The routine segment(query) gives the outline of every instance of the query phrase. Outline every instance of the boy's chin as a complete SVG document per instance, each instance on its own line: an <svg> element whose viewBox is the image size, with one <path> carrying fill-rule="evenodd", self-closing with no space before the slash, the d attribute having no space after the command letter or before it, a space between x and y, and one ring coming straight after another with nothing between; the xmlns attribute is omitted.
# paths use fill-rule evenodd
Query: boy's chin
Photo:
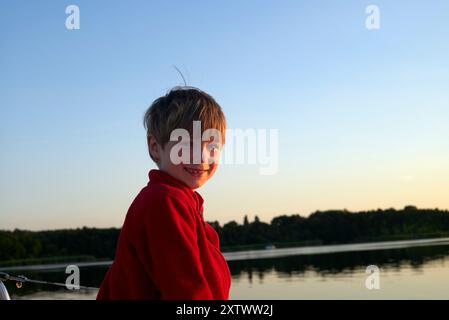
<svg viewBox="0 0 449 320"><path fill-rule="evenodd" d="M186 184L192 189L197 189L201 187L203 184L204 186L204 182L198 181L187 181Z"/></svg>
<svg viewBox="0 0 449 320"><path fill-rule="evenodd" d="M189 177L184 179L183 178L183 182L190 188L193 189L197 189L204 185L206 181L207 180L201 179L193 179Z"/></svg>

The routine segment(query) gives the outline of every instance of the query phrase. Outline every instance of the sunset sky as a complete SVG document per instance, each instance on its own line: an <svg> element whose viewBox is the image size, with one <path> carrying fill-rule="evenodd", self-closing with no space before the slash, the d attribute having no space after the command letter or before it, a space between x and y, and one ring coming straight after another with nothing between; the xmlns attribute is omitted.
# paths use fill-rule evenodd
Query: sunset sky
<svg viewBox="0 0 449 320"><path fill-rule="evenodd" d="M151 101L183 82L173 66L178 66L189 84L207 91L222 105L230 129L277 129L279 133L279 168L275 175L260 175L258 165L222 165L210 183L197 191L205 198L205 220L223 223L233 220L242 223L244 214L269 222L274 216L297 213L306 216L317 210L337 209L360 210L394 207L398 209L411 204L424 208L449 209L449 1L273 1L246 1L1 1L0 9L0 229L49 229L83 227L120 227L131 201L148 181L148 171L155 167L148 155L142 118ZM74 3L80 8L80 30L67 30L65 7ZM380 30L367 30L365 8L372 3L380 8Z"/></svg>

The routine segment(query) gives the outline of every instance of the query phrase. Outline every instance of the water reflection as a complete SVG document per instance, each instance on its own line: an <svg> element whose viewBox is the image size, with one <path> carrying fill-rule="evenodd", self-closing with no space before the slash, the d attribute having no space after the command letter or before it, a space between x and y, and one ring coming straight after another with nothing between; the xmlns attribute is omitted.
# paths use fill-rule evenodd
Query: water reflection
<svg viewBox="0 0 449 320"><path fill-rule="evenodd" d="M433 246L429 247L419 247L389 250L353 252L345 252L329 254L292 256L283 258L256 260L234 261L228 262L233 278L238 279L242 277L247 277L250 282L254 276L263 281L264 274L275 271L279 277L288 278L301 276L308 272L312 271L318 274L322 277L332 277L337 274L341 276L349 276L355 272L365 268L369 265L377 265L384 271L399 272L404 268L410 268L417 272L423 269L426 264L431 261L446 260L449 256L449 246Z"/></svg>
<svg viewBox="0 0 449 320"><path fill-rule="evenodd" d="M293 256L264 259L229 261L229 266L232 276L231 299L257 299L272 298L279 299L326 298L349 298L360 297L371 298L374 294L368 295L364 287L365 268L369 265L377 265L384 275L383 285L385 289L376 297L381 298L402 298L410 294L410 287L424 287L428 285L433 288L440 287L434 290L428 289L429 298L447 297L444 283L448 281L445 264L449 259L449 245L436 245L395 249L368 251L357 251ZM94 299L96 295L96 290L76 290L75 292L46 285L32 284L23 284L21 289L16 288L15 284L8 281L6 285L12 298L39 299L51 298L60 299ZM99 287L107 269L104 265L100 267L80 267L80 281L83 286ZM67 275L63 270L9 272L16 275L22 274L31 279L42 280L54 282L65 282ZM417 274L424 274L418 281ZM329 283L325 287L324 282Z"/></svg>

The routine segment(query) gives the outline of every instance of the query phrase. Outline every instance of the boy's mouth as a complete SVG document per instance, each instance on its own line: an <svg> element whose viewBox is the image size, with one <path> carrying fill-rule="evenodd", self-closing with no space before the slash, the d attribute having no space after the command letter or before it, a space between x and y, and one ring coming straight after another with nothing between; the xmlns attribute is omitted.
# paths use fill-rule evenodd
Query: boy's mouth
<svg viewBox="0 0 449 320"><path fill-rule="evenodd" d="M183 167L185 171L191 175L196 176L194 177L199 177L203 175L203 174L208 172L210 170L208 169L200 169L187 167Z"/></svg>

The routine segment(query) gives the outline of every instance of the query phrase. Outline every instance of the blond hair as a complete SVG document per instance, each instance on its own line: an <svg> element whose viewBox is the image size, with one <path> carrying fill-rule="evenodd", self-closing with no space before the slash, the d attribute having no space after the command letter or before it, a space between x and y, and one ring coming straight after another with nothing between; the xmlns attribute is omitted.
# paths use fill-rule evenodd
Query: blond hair
<svg viewBox="0 0 449 320"><path fill-rule="evenodd" d="M201 128L203 132L208 129L215 129L220 131L223 145L225 141L226 121L220 105L216 102L212 96L195 87L184 86L182 87L174 87L164 96L157 98L145 112L143 121L147 134L147 138L151 135L155 137L157 143L163 147L170 141L170 135L173 130L180 128L186 129L192 132L193 121L201 121Z"/></svg>

